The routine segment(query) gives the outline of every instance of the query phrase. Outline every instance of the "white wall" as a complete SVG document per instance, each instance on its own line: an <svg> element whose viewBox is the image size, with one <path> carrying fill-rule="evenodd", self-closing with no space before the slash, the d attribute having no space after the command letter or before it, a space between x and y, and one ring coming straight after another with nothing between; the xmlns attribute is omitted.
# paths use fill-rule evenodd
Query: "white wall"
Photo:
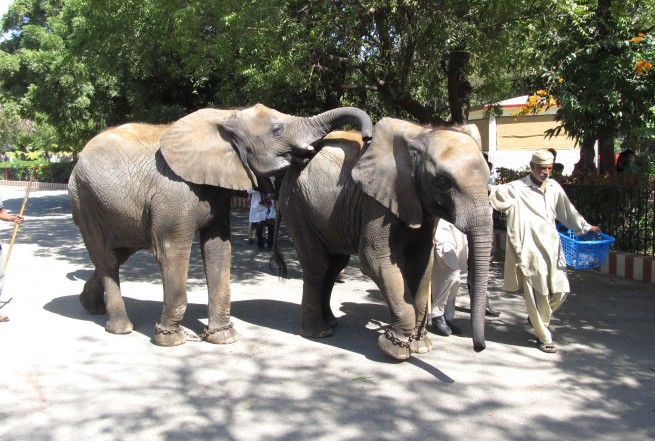
<svg viewBox="0 0 655 441"><path fill-rule="evenodd" d="M528 166L532 155L534 151L501 150L502 151L489 152L490 162L492 162L494 169L502 167L512 169L521 169ZM580 151L579 149L574 149L572 150L560 150L558 153L556 162L564 164L564 170L563 174L568 175L572 173L574 165L579 161Z"/></svg>

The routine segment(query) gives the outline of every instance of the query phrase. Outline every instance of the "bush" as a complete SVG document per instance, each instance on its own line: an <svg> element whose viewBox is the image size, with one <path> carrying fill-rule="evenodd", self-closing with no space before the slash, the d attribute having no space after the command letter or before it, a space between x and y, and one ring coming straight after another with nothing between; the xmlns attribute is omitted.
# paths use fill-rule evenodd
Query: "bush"
<svg viewBox="0 0 655 441"><path fill-rule="evenodd" d="M2 171L0 178L7 180L28 181L33 178L39 182L62 183L67 183L72 170L75 165L74 161L52 163L41 161L28 161L16 160L16 161L0 163L0 167Z"/></svg>

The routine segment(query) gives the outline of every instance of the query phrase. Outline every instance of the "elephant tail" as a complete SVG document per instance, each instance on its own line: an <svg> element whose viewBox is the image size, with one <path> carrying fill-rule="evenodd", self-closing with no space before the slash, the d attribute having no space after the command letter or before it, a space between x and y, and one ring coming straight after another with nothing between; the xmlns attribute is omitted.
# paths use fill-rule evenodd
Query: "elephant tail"
<svg viewBox="0 0 655 441"><path fill-rule="evenodd" d="M274 264L277 268L278 277L282 280L288 278L288 274L286 261L279 249L279 242L280 228L282 217L280 210L278 210L276 214L274 230L274 236L273 241L272 254L271 258L269 262L269 268L275 273Z"/></svg>

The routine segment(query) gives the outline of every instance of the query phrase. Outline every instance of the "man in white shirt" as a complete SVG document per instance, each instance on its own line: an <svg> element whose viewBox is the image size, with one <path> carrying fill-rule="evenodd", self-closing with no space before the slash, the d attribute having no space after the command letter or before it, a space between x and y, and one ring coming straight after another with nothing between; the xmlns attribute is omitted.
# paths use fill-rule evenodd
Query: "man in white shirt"
<svg viewBox="0 0 655 441"><path fill-rule="evenodd" d="M467 276L467 269L468 245L466 235L460 231L452 224L440 218L435 231L434 240L435 244L431 286L432 298L429 321L432 332L445 336L461 333L459 329L452 322L455 312L455 301L460 285L460 278Z"/></svg>
<svg viewBox="0 0 655 441"><path fill-rule="evenodd" d="M503 185L489 186L491 206L495 209L507 214L507 240L504 273L504 288L509 291L515 291L522 287L530 321L539 340L538 346L543 352L552 353L556 352L548 326L553 312L562 304L570 290L566 272L566 264L558 233L555 224L556 220L577 233L582 234L590 231L597 234L601 231L599 227L588 224L571 203L560 185L555 181L549 178L553 168L554 156L546 149L535 152L530 162L530 174L523 178Z"/></svg>

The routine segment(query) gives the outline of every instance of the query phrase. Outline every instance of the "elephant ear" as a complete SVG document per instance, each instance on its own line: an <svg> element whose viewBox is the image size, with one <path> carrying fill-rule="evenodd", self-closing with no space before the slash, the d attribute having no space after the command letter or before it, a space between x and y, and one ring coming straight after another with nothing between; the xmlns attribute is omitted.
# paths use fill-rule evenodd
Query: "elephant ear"
<svg viewBox="0 0 655 441"><path fill-rule="evenodd" d="M424 128L405 121L389 118L384 118L375 125L371 143L364 148L360 158L352 171L352 177L358 187L365 193L378 201L411 228L419 228L423 220L423 212L414 177L414 169L410 151L410 145L416 137L425 132Z"/></svg>
<svg viewBox="0 0 655 441"><path fill-rule="evenodd" d="M478 127L474 124L466 124L468 125L464 125L461 129L461 132L466 134L472 137L476 143L479 149L482 150L482 144L481 135Z"/></svg>
<svg viewBox="0 0 655 441"><path fill-rule="evenodd" d="M234 115L235 111L230 111L214 109L201 109L182 118L171 125L163 134L160 139L160 148L162 155L172 170L184 180L196 184L217 186L228 189L245 190L258 187L255 175L244 163L235 149L232 145L230 135L223 129L223 125Z"/></svg>

